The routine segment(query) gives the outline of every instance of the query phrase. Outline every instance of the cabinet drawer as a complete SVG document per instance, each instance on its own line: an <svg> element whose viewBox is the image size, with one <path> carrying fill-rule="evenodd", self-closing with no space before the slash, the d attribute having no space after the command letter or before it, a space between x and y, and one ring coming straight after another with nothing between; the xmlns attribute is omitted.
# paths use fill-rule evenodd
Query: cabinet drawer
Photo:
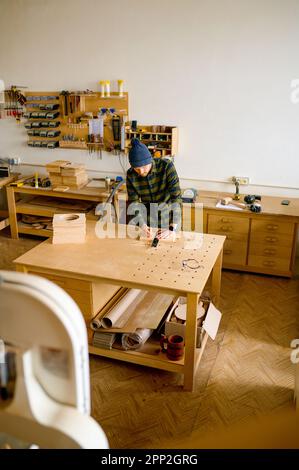
<svg viewBox="0 0 299 470"><path fill-rule="evenodd" d="M49 274L31 272L45 278L51 281L66 291L73 299L77 304L86 320L89 320L96 315L99 310L116 294L120 288L109 284L98 282L99 283L94 283L86 281L82 281L71 278Z"/></svg>
<svg viewBox="0 0 299 470"><path fill-rule="evenodd" d="M225 264L232 265L230 264L244 265L246 264L247 244L248 243L234 241L226 240L224 244L223 253L223 262L224 266Z"/></svg>
<svg viewBox="0 0 299 470"><path fill-rule="evenodd" d="M283 234L270 233L262 232L253 232L252 234L251 232L250 242L250 246L252 246L257 243L259 244L263 244L268 247L275 246L283 247L287 247L291 249L292 249L293 241L293 234L289 235Z"/></svg>
<svg viewBox="0 0 299 470"><path fill-rule="evenodd" d="M290 259L292 251L292 247L283 246L267 244L255 243L250 243L250 249L249 254L251 255L255 255L264 256L268 258L279 258L291 260Z"/></svg>
<svg viewBox="0 0 299 470"><path fill-rule="evenodd" d="M274 258L262 256L250 255L248 259L248 262L249 266L253 267L257 267L267 269L271 269L284 271L288 271L290 267L290 259Z"/></svg>
<svg viewBox="0 0 299 470"><path fill-rule="evenodd" d="M294 230L294 225L289 222L281 222L281 220L274 219L268 219L264 218L260 220L252 220L251 232L254 233L258 232L262 232L270 234L281 234L291 236L293 236Z"/></svg>
<svg viewBox="0 0 299 470"><path fill-rule="evenodd" d="M235 232L246 234L248 233L249 225L249 219L245 218L238 217L234 217L223 215L217 216L219 215L209 215L208 220L208 233L215 233L217 232L223 234L225 233L228 234Z"/></svg>
<svg viewBox="0 0 299 470"><path fill-rule="evenodd" d="M242 242L247 243L248 235L247 233L232 232L224 233L226 232L216 231L217 230L213 231L213 234L218 235L224 235L226 236L226 240L225 243L229 241L234 242Z"/></svg>

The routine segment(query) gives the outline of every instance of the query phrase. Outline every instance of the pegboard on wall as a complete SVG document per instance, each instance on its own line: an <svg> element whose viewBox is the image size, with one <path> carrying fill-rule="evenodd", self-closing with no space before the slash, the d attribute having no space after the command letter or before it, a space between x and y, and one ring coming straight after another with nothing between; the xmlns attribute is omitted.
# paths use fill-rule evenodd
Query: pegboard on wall
<svg viewBox="0 0 299 470"><path fill-rule="evenodd" d="M95 152L100 153L104 150L117 153L125 150L125 126L128 115L128 92L112 92L105 96L99 92L90 92L53 91L37 92L31 91L26 93L26 112L23 117L27 118L25 125L28 136L28 145L32 147L47 148L54 148L59 147L73 149L84 149L91 153Z"/></svg>

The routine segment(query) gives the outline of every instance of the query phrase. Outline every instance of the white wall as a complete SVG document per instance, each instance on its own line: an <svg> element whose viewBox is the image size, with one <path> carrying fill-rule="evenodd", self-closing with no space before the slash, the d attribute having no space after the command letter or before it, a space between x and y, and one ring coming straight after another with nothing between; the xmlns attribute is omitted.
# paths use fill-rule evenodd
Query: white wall
<svg viewBox="0 0 299 470"><path fill-rule="evenodd" d="M291 80L299 77L299 0L150 0L4 0L0 0L0 76L7 84L26 85L32 90L96 89L98 80L123 78L129 95L130 117L144 124L166 124L178 126L180 143L176 164L180 177L188 179L184 184L223 189L221 183L233 175L249 176L252 184L251 191L258 189L260 193L298 196L299 106L290 102ZM28 163L44 163L55 158L63 158L86 162L88 168L108 173L122 173L117 158L109 155L100 160L94 160L84 151L44 150L27 148L25 130L9 119L0 121L0 155L18 155Z"/></svg>

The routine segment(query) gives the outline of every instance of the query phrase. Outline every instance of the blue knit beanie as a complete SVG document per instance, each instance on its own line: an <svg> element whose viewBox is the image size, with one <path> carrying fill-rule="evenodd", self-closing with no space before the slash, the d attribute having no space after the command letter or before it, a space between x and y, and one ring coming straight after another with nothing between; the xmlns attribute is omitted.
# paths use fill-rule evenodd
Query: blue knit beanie
<svg viewBox="0 0 299 470"><path fill-rule="evenodd" d="M131 141L131 148L129 152L129 161L131 165L133 168L140 167L150 164L152 161L152 156L150 152L146 146L137 139L133 138Z"/></svg>

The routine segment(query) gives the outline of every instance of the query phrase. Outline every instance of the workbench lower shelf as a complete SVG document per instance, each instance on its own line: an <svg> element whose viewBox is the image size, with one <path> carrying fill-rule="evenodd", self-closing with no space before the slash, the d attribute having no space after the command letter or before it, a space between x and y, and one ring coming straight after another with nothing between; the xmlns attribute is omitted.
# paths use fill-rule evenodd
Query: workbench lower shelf
<svg viewBox="0 0 299 470"><path fill-rule="evenodd" d="M36 229L31 227L30 224L23 224L22 222L18 222L17 226L18 228L18 233L26 234L31 235L39 236L44 237L48 237L46 238L52 237L53 233L53 231L48 229Z"/></svg>
<svg viewBox="0 0 299 470"><path fill-rule="evenodd" d="M184 357L177 361L172 361L167 358L165 353L162 353L159 342L150 338L144 345L136 350L123 350L114 348L108 349L101 348L89 345L89 353L91 354L141 365L159 369L184 374ZM198 366L202 357L208 339L208 335L205 331L201 347L195 350L195 361L196 367Z"/></svg>

